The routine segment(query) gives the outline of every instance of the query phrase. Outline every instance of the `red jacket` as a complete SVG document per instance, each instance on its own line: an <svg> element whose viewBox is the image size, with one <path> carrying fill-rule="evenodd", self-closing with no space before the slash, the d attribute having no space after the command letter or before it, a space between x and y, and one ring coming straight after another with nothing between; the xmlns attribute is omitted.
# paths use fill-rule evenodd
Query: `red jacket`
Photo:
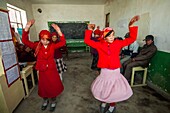
<svg viewBox="0 0 170 113"><path fill-rule="evenodd" d="M62 58L62 53L60 49L62 48L57 48L59 49L55 49L54 56L55 60L56 59ZM56 42L52 42L54 43L58 43L59 41L58 39Z"/></svg>
<svg viewBox="0 0 170 113"><path fill-rule="evenodd" d="M90 39L91 37L92 31L90 30L86 30L85 33L85 37L84 42L88 45L96 49L97 49L99 55L98 66L100 68L104 68L113 69L120 68L121 66L119 55L121 50L123 47L128 45L132 43L136 40L138 28L137 26L133 27L130 27L130 37L125 39L126 40L115 40L111 43L109 44L108 42L104 41L96 42Z"/></svg>
<svg viewBox="0 0 170 113"><path fill-rule="evenodd" d="M60 42L56 43L50 43L46 48L43 46L41 46L41 47L38 54L37 55L36 69L39 70L39 75L38 92L39 96L43 98L47 97L48 98L52 98L57 96L62 92L64 88L60 79L57 69L56 64L54 58L54 53L55 49L59 48L65 45L66 42L63 34L60 38L61 39ZM33 49L35 49L36 48L38 44L37 42L35 43L28 40L28 33L30 32L26 32L23 30L22 38L22 42L29 47Z"/></svg>
<svg viewBox="0 0 170 113"><path fill-rule="evenodd" d="M56 68L56 65L54 61L54 55L55 49L58 49L66 44L66 42L64 36L63 34L60 38L61 40L61 41L57 43L50 43L45 50L44 46L41 47L37 56L36 69L39 70L44 70L42 69L46 68L46 66L50 69ZM38 44L37 42L35 43L28 40L28 33L30 32L25 32L23 29L22 41L24 44L33 49L35 49Z"/></svg>

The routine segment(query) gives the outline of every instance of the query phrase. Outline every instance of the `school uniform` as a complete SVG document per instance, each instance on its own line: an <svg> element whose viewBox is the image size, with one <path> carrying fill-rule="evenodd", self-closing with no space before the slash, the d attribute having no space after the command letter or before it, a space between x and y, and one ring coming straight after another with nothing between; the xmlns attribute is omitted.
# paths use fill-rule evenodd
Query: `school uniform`
<svg viewBox="0 0 170 113"><path fill-rule="evenodd" d="M115 40L111 43L106 42L105 40L98 42L91 40L90 39L92 32L91 30L86 30L85 34L85 38L84 42L97 50L99 54L98 67L101 68L101 72L99 76L96 78L92 84L91 89L93 96L100 101L109 103L122 101L127 99L132 96L133 93L127 81L124 77L120 72L120 69L121 65L119 56L120 52L123 47L128 45L132 43L136 40L138 27L130 27L130 37L124 40Z"/></svg>
<svg viewBox="0 0 170 113"><path fill-rule="evenodd" d="M61 40L60 42L56 44L52 43L48 44L48 45L46 49L43 45L41 46L37 55L37 59L35 68L39 71L39 75L38 90L38 95L43 98L53 98L59 95L64 89L64 88L59 76L56 65L54 58L54 53L55 49L59 48L65 45L66 42L63 34L60 38ZM28 33L30 32L26 32L24 29L23 31L22 38L22 42L29 47L33 49L37 49L36 48L38 44L37 42L35 43L28 40Z"/></svg>

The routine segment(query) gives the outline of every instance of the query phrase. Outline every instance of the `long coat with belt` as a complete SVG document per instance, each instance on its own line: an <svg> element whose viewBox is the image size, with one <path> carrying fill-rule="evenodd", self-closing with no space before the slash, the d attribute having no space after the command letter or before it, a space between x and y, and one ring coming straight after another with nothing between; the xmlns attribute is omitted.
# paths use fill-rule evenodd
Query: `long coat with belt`
<svg viewBox="0 0 170 113"><path fill-rule="evenodd" d="M52 43L48 44L47 48L46 48L42 45L37 55L37 60L35 68L39 71L39 75L38 90L38 95L43 98L53 98L57 96L62 92L64 88L59 76L56 65L54 58L54 53L55 49L59 48L65 45L66 42L63 34L60 38L60 42L55 44L56 43ZM23 30L22 41L24 44L31 48L35 50L38 44L36 41L36 43L29 41L28 36L29 32L27 32Z"/></svg>

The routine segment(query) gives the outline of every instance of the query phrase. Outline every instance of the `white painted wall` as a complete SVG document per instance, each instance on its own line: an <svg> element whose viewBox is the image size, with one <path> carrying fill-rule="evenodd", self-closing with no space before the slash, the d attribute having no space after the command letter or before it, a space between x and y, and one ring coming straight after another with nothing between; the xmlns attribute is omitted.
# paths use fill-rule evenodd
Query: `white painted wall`
<svg viewBox="0 0 170 113"><path fill-rule="evenodd" d="M61 5L53 4L55 5L49 4L33 4L32 6L34 18L36 21L36 23L35 24L37 33L38 33L43 29L48 29L48 27L47 22L50 21L90 21L90 23L95 23L97 25L101 26L102 29L104 26L104 5ZM36 10L39 8L43 9L42 10L42 13L40 13Z"/></svg>
<svg viewBox="0 0 170 113"><path fill-rule="evenodd" d="M6 10L7 10L7 6L5 1L4 0L0 0L0 8Z"/></svg>
<svg viewBox="0 0 170 113"><path fill-rule="evenodd" d="M138 41L141 45L142 43L142 41L141 41L146 35L151 34L155 36L155 43L160 51L170 52L170 46L169 48L170 42L170 15L169 13L170 9L169 4L170 6L170 0L109 0L109 2L105 5L105 9L104 13L106 14L106 13L110 12L110 27L114 28L117 36L122 36L122 38L127 31L128 31L127 26L129 19L135 15L141 15L141 19L138 23L139 27L139 34Z"/></svg>

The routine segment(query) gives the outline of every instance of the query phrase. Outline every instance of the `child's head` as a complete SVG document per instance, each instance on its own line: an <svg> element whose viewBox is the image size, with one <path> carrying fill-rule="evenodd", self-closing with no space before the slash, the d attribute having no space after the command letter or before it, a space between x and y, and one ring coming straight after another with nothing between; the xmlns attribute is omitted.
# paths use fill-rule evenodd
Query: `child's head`
<svg viewBox="0 0 170 113"><path fill-rule="evenodd" d="M51 35L53 43L54 42L56 42L58 38L58 34L56 32L52 32Z"/></svg>
<svg viewBox="0 0 170 113"><path fill-rule="evenodd" d="M18 44L18 48L20 51L24 51L24 49L25 49L23 44Z"/></svg>
<svg viewBox="0 0 170 113"><path fill-rule="evenodd" d="M113 29L108 27L106 27L103 31L103 37L108 43L112 43L113 42L115 37L114 38L114 33L115 33Z"/></svg>
<svg viewBox="0 0 170 113"><path fill-rule="evenodd" d="M147 35L144 40L145 41L147 45L151 45L154 41L154 39L153 35Z"/></svg>
<svg viewBox="0 0 170 113"><path fill-rule="evenodd" d="M95 30L94 33L94 37L98 38L99 37L101 36L101 31L99 30Z"/></svg>
<svg viewBox="0 0 170 113"><path fill-rule="evenodd" d="M42 30L39 34L39 38L41 43L44 45L48 45L50 42L51 41L50 32L46 30Z"/></svg>

